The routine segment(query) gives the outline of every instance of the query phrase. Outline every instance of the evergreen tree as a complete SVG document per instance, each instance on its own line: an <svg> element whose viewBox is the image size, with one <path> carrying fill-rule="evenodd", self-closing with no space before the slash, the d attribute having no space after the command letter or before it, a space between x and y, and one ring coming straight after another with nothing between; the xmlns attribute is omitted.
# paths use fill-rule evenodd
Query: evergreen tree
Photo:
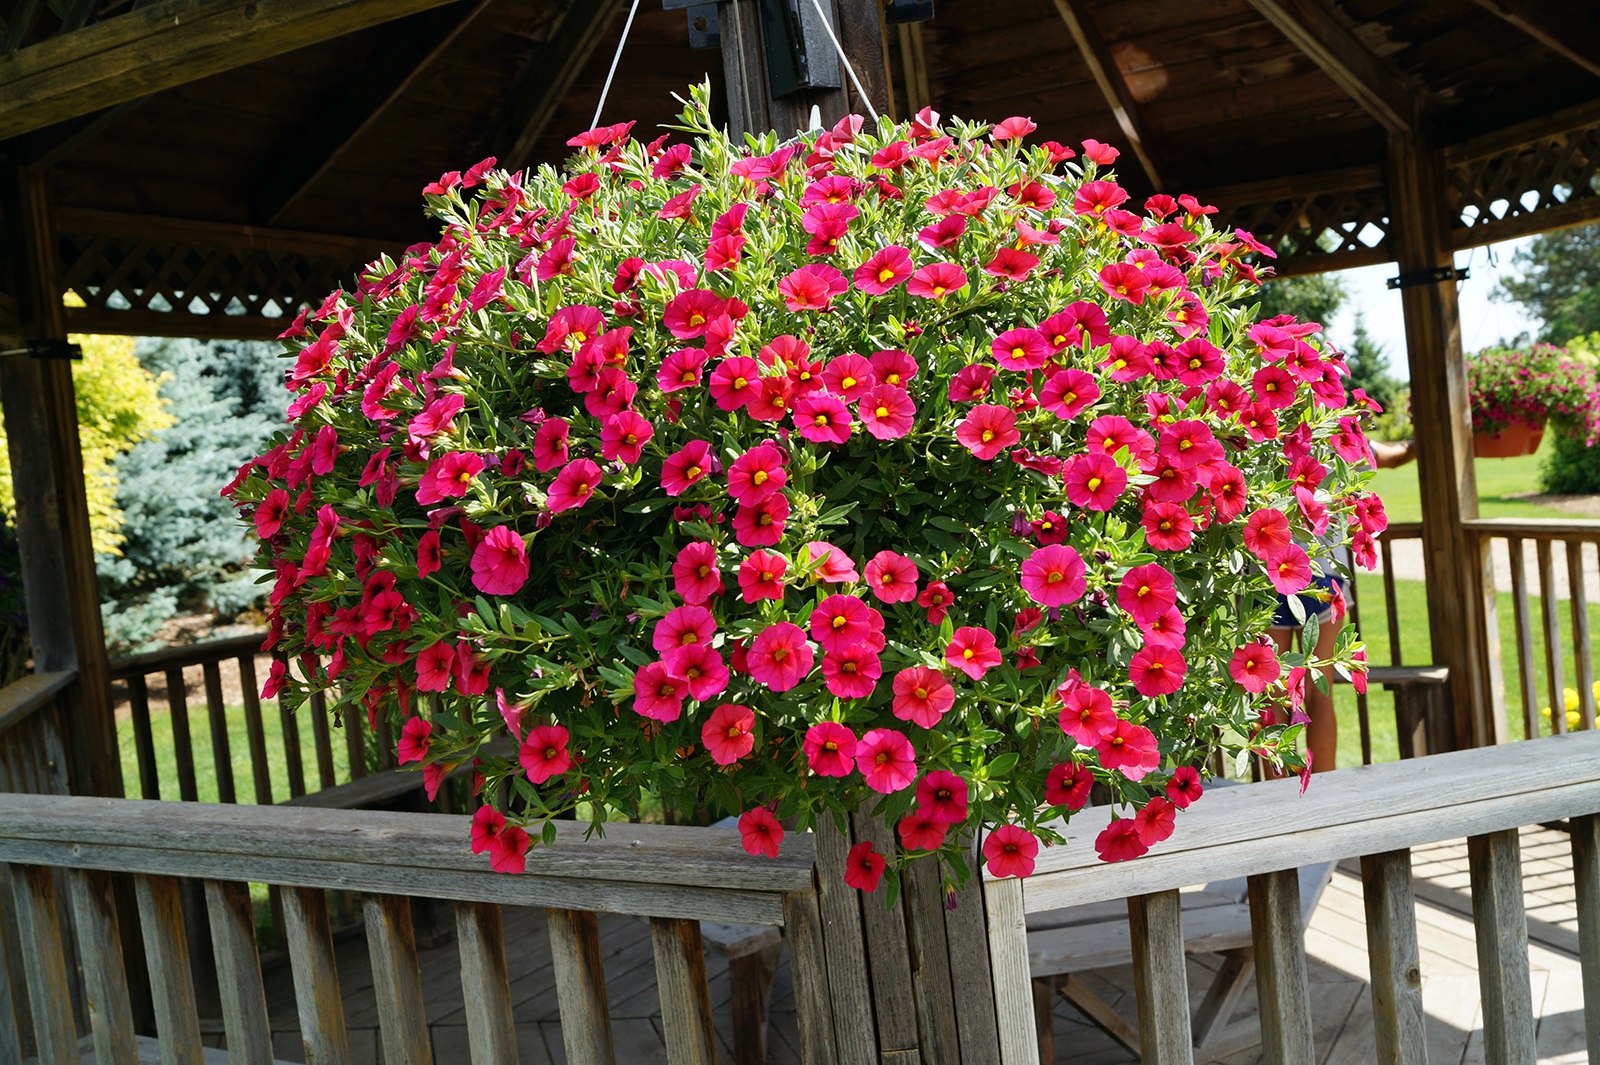
<svg viewBox="0 0 1600 1065"><path fill-rule="evenodd" d="M1542 234L1516 253L1512 261L1523 270L1521 277L1504 279L1495 296L1522 304L1532 316L1544 323L1539 340L1562 345L1573 337L1600 331L1600 223Z"/></svg>
<svg viewBox="0 0 1600 1065"><path fill-rule="evenodd" d="M1383 346L1373 339L1365 327L1364 313L1356 312L1352 341L1345 353L1350 372L1348 386L1352 389L1361 388L1386 410L1393 410L1402 393L1403 385L1390 371L1389 357Z"/></svg>

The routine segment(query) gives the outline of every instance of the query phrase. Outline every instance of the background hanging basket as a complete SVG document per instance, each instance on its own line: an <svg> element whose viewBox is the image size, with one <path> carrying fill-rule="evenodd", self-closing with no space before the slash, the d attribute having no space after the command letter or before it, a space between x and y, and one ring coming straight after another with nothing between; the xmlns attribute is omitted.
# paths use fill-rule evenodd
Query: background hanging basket
<svg viewBox="0 0 1600 1065"><path fill-rule="evenodd" d="M1480 458L1505 458L1531 455L1536 453L1544 436L1544 424L1536 425L1521 421L1508 423L1503 429L1493 433L1480 431L1474 433L1474 456Z"/></svg>

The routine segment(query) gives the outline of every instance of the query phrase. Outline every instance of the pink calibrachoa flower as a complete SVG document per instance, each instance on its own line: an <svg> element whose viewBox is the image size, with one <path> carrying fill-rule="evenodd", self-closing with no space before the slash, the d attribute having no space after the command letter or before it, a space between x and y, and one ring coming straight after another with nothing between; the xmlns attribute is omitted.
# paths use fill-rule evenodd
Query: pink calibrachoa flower
<svg viewBox="0 0 1600 1065"><path fill-rule="evenodd" d="M719 409L731 412L747 406L756 395L756 386L760 379L760 368L756 360L743 356L724 359L713 371L708 388Z"/></svg>
<svg viewBox="0 0 1600 1065"><path fill-rule="evenodd" d="M1039 396L1040 406L1063 419L1075 418L1101 397L1101 389L1091 374L1074 367L1052 373L1042 388Z"/></svg>
<svg viewBox="0 0 1600 1065"><path fill-rule="evenodd" d="M1102 689L1079 684L1063 696L1063 708L1057 718L1062 731L1083 746L1093 746L1117 730L1118 721L1110 695Z"/></svg>
<svg viewBox="0 0 1600 1065"><path fill-rule="evenodd" d="M902 734L892 729L879 728L868 731L856 744L856 763L868 787L883 794L892 794L910 785L916 778L915 751L910 741Z"/></svg>
<svg viewBox="0 0 1600 1065"><path fill-rule="evenodd" d="M683 348L672 353L664 359L657 373L657 380L663 392L672 393L700 385L704 365L708 358L707 352L699 348Z"/></svg>
<svg viewBox="0 0 1600 1065"><path fill-rule="evenodd" d="M956 434L958 441L981 460L987 461L1020 441L1020 434L1017 429L1015 413L1008 407L984 404L975 406L958 426Z"/></svg>
<svg viewBox="0 0 1600 1065"><path fill-rule="evenodd" d="M1240 647L1235 651L1229 664L1229 674L1247 691L1258 694L1264 692L1280 678L1281 667L1273 647L1264 641L1257 640Z"/></svg>
<svg viewBox="0 0 1600 1065"><path fill-rule="evenodd" d="M1154 550L1171 551L1181 551L1189 546L1193 538L1194 523L1187 509L1180 504L1157 502L1151 502L1145 506L1141 519L1146 535L1146 541Z"/></svg>
<svg viewBox="0 0 1600 1065"><path fill-rule="evenodd" d="M681 714L683 700L687 694L687 683L673 675L664 661L655 661L641 667L634 675L635 711L641 716L657 721L668 722L676 720Z"/></svg>
<svg viewBox="0 0 1600 1065"><path fill-rule="evenodd" d="M1170 695L1181 687L1188 668L1183 655L1172 646L1148 644L1135 653L1129 665L1130 681L1138 693L1147 697Z"/></svg>
<svg viewBox="0 0 1600 1065"><path fill-rule="evenodd" d="M1133 820L1141 840L1148 848L1169 838L1174 830L1176 807L1164 797L1157 796L1149 799L1145 806L1138 811Z"/></svg>
<svg viewBox="0 0 1600 1065"><path fill-rule="evenodd" d="M1313 577L1309 557L1303 548L1296 544L1290 544L1281 548L1266 560L1265 569L1275 589L1283 596L1300 592L1310 584Z"/></svg>
<svg viewBox="0 0 1600 1065"><path fill-rule="evenodd" d="M753 505L739 504L733 520L733 526L737 542L743 547L766 547L775 546L781 541L791 509L787 497L781 493L776 493Z"/></svg>
<svg viewBox="0 0 1600 1065"><path fill-rule="evenodd" d="M1242 537L1246 547L1260 559L1267 560L1294 543L1287 516L1279 509L1262 508L1253 512L1246 521Z"/></svg>
<svg viewBox="0 0 1600 1065"><path fill-rule="evenodd" d="M796 428L802 437L815 443L843 444L850 438L854 420L842 399L823 392L811 392L799 397L794 404L793 418Z"/></svg>
<svg viewBox="0 0 1600 1065"><path fill-rule="evenodd" d="M738 828L741 834L743 848L750 855L778 858L785 831L775 815L765 807L756 807L741 815L738 821Z"/></svg>
<svg viewBox="0 0 1600 1065"><path fill-rule="evenodd" d="M520 742L523 734L522 725L522 719L527 709L526 704L508 700L503 688L496 688L496 707L501 717L512 737Z"/></svg>
<svg viewBox="0 0 1600 1065"><path fill-rule="evenodd" d="M879 656L866 645L856 645L844 650L825 654L822 664L822 671L826 686L830 693L841 699L863 699L871 695L882 672Z"/></svg>
<svg viewBox="0 0 1600 1065"><path fill-rule="evenodd" d="M1129 570L1120 582L1117 591L1117 600L1120 607L1134 618L1136 623L1147 624L1176 605L1176 589L1172 574L1159 564L1150 563Z"/></svg>
<svg viewBox="0 0 1600 1065"><path fill-rule="evenodd" d="M1047 775L1045 785L1045 799L1050 805L1063 807L1070 812L1083 808L1087 804L1094 781L1093 771L1086 765L1067 762L1054 766Z"/></svg>
<svg viewBox="0 0 1600 1065"><path fill-rule="evenodd" d="M916 564L912 559L892 551L879 551L865 566L865 579L872 592L880 601L891 604L911 601L917 598L918 571Z"/></svg>
<svg viewBox="0 0 1600 1065"><path fill-rule="evenodd" d="M478 657L473 648L464 640L456 644L456 657L453 669L453 680L457 691L462 695L471 696L484 694L488 687L489 662Z"/></svg>
<svg viewBox="0 0 1600 1065"><path fill-rule="evenodd" d="M849 283L837 268L824 264L809 264L795 270L777 283L777 290L784 297L787 308L792 312L805 311L826 311L830 309L832 298L842 294L849 289Z"/></svg>
<svg viewBox="0 0 1600 1065"><path fill-rule="evenodd" d="M474 853L489 853L491 869L498 873L522 874L526 867L526 853L532 843L528 833L520 827L508 825L504 816L488 806L482 806L475 812L471 832L471 848Z"/></svg>
<svg viewBox="0 0 1600 1065"><path fill-rule="evenodd" d="M733 703L724 703L717 706L702 727L701 738L714 763L721 766L732 765L750 754L754 746L754 712L748 707Z"/></svg>
<svg viewBox="0 0 1600 1065"><path fill-rule="evenodd" d="M830 360L822 374L823 385L832 394L841 398L848 403L855 403L878 383L875 369L869 360L855 353L847 353Z"/></svg>
<svg viewBox="0 0 1600 1065"><path fill-rule="evenodd" d="M725 690L729 681L729 673L719 652L706 643L685 645L662 656L671 676L684 682L691 698L704 703Z"/></svg>
<svg viewBox="0 0 1600 1065"><path fill-rule="evenodd" d="M708 441L695 439L664 460L661 479L663 489L670 496L677 497L715 469L715 459Z"/></svg>
<svg viewBox="0 0 1600 1065"><path fill-rule="evenodd" d="M416 555L416 569L419 578L425 578L442 569L442 554L438 530L431 530L419 538Z"/></svg>
<svg viewBox="0 0 1600 1065"><path fill-rule="evenodd" d="M1186 642L1187 624L1181 613L1174 607L1159 615L1147 623L1140 626L1147 645L1181 650Z"/></svg>
<svg viewBox="0 0 1600 1065"><path fill-rule="evenodd" d="M1001 246L983 268L986 274L1014 281L1025 281L1029 275L1040 263L1040 258L1036 255L1011 246Z"/></svg>
<svg viewBox="0 0 1600 1065"><path fill-rule="evenodd" d="M1020 582L1023 589L1031 599L1045 607L1058 607L1071 604L1083 596L1087 588L1085 563L1074 548L1059 543L1037 548L1022 564Z"/></svg>
<svg viewBox="0 0 1600 1065"><path fill-rule="evenodd" d="M572 757L568 748L569 734L567 729L559 725L547 725L530 729L519 750L519 760L529 780L535 784L541 784L556 776L564 773L572 766Z"/></svg>
<svg viewBox="0 0 1600 1065"><path fill-rule="evenodd" d="M947 392L950 401L956 403L973 403L988 396L991 389L995 371L993 367L981 364L973 364L963 368L952 377Z"/></svg>
<svg viewBox="0 0 1600 1065"><path fill-rule="evenodd" d="M882 620L875 610L853 596L836 594L826 597L812 612L808 621L812 638L828 653L841 652L866 641L874 630L874 621L880 628Z"/></svg>
<svg viewBox="0 0 1600 1065"><path fill-rule="evenodd" d="M1063 482L1067 499L1075 506L1094 511L1108 511L1114 506L1127 486L1128 478L1123 467L1106 455L1091 452L1077 456L1069 462L1063 475Z"/></svg>
<svg viewBox="0 0 1600 1065"><path fill-rule="evenodd" d="M416 664L416 687L417 691L442 692L448 691L456 655L454 644L440 640L419 652Z"/></svg>
<svg viewBox="0 0 1600 1065"><path fill-rule="evenodd" d="M567 464L557 476L547 493L547 505L553 514L585 506L602 482L602 473L598 465L588 459L578 459Z"/></svg>
<svg viewBox="0 0 1600 1065"><path fill-rule="evenodd" d="M290 500L288 492L284 489L272 489L258 506L253 519L258 537L264 540L269 539L277 534L290 508Z"/></svg>
<svg viewBox="0 0 1600 1065"><path fill-rule="evenodd" d="M470 564L474 586L481 592L491 595L512 595L521 590L529 577L529 564L523 539L509 526L497 526L487 532L474 550Z"/></svg>
<svg viewBox="0 0 1600 1065"><path fill-rule="evenodd" d="M824 721L811 726L804 737L803 747L811 772L819 776L832 777L847 777L855 770L855 758L858 742L853 732L847 727L836 722Z"/></svg>
<svg viewBox="0 0 1600 1065"><path fill-rule="evenodd" d="M933 581L928 584L917 598L917 604L926 610L929 624L936 625L941 624L947 615L949 607L954 601L953 593L943 581Z"/></svg>
<svg viewBox="0 0 1600 1065"><path fill-rule="evenodd" d="M954 705L955 689L939 670L918 666L901 670L893 680L894 697L891 708L895 717L929 729L936 727L943 715Z"/></svg>
<svg viewBox="0 0 1600 1065"><path fill-rule="evenodd" d="M1012 877L1025 878L1033 873L1039 848L1039 840L1033 835L1017 825L1001 824L989 833L984 840L983 851L990 874L997 877Z"/></svg>
<svg viewBox="0 0 1600 1065"><path fill-rule="evenodd" d="M857 406L857 412L866 431L878 440L900 439L912 430L916 411L915 404L906 390L893 384L879 384L862 395Z"/></svg>
<svg viewBox="0 0 1600 1065"><path fill-rule="evenodd" d="M411 717L403 725L397 747L397 759L401 765L424 760L427 756L431 742L432 724L421 717Z"/></svg>
<svg viewBox="0 0 1600 1065"><path fill-rule="evenodd" d="M936 851L944 842L948 832L948 824L934 819L925 810L915 809L897 822L897 830L903 849L909 851Z"/></svg>
<svg viewBox="0 0 1600 1065"><path fill-rule="evenodd" d="M986 629L970 626L957 628L945 651L945 660L974 680L980 680L989 669L1000 664L1003 658L998 650L994 636Z"/></svg>
<svg viewBox="0 0 1600 1065"><path fill-rule="evenodd" d="M854 282L857 289L871 295L881 295L890 291L912 275L912 262L908 249L892 244L877 251L854 271Z"/></svg>
<svg viewBox="0 0 1600 1065"><path fill-rule="evenodd" d="M814 654L801 629L789 622L779 622L765 628L752 642L747 653L747 667L752 678L775 692L785 692L799 684L811 670L814 664Z"/></svg>
<svg viewBox="0 0 1600 1065"><path fill-rule="evenodd" d="M785 486L787 476L782 452L771 443L764 443L750 449L734 461L728 471L729 493L738 502L748 504L759 503Z"/></svg>
<svg viewBox="0 0 1600 1065"><path fill-rule="evenodd" d="M1113 730L1095 744L1102 767L1119 772L1132 781L1138 782L1160 765L1160 754L1156 737L1147 727L1119 719Z"/></svg>
<svg viewBox="0 0 1600 1065"><path fill-rule="evenodd" d="M930 299L938 299L964 288L968 282L967 274L955 263L939 262L922 267L913 274L907 284L907 291L910 295Z"/></svg>
<svg viewBox="0 0 1600 1065"><path fill-rule="evenodd" d="M1134 820L1126 818L1113 818L1095 840L1095 850L1101 860L1109 863L1135 859L1147 853L1149 846L1145 844Z"/></svg>
<svg viewBox="0 0 1600 1065"><path fill-rule="evenodd" d="M1180 809L1186 808L1202 796L1204 790L1198 770L1191 766L1180 766L1175 768L1165 788L1165 796L1172 805Z"/></svg>
<svg viewBox="0 0 1600 1065"><path fill-rule="evenodd" d="M1143 303L1150 286L1149 278L1145 271L1132 264L1120 262L1108 265L1100 271L1101 284L1106 293L1116 300L1123 300L1136 305Z"/></svg>
<svg viewBox="0 0 1600 1065"><path fill-rule="evenodd" d="M762 599L782 600L784 596L784 579L788 565L787 560L780 555L758 550L753 552L741 562L737 575L741 590L741 596L746 603L754 603Z"/></svg>
<svg viewBox="0 0 1600 1065"><path fill-rule="evenodd" d="M992 343L991 348L996 360L1002 368L1014 371L1025 371L1037 369L1044 365L1050 354L1049 345L1037 328L1018 327L1000 334Z"/></svg>
<svg viewBox="0 0 1600 1065"><path fill-rule="evenodd" d="M548 472L568 464L568 454L569 423L561 418L549 418L541 423L535 434L533 451L535 467L539 472Z"/></svg>
<svg viewBox="0 0 1600 1065"><path fill-rule="evenodd" d="M695 541L683 546L672 566L675 592L690 604L703 604L726 589L718 566L715 545L705 541Z"/></svg>
<svg viewBox="0 0 1600 1065"><path fill-rule="evenodd" d="M652 647L659 654L664 656L686 647L709 643L716 632L716 622L709 610L699 605L685 605L671 610L656 623L652 632Z"/></svg>
<svg viewBox="0 0 1600 1065"><path fill-rule="evenodd" d="M863 841L854 845L847 854L844 875L845 883L849 886L868 893L876 892L886 867L886 859L875 851L870 841Z"/></svg>
<svg viewBox="0 0 1600 1065"><path fill-rule="evenodd" d="M602 428L601 449L602 455L609 460L618 461L631 465L639 462L644 445L654 436L654 429L648 421L633 411L624 411L606 420Z"/></svg>
<svg viewBox="0 0 1600 1065"><path fill-rule="evenodd" d="M814 571L816 578L826 583L839 584L857 582L860 578L854 563L845 552L833 545L822 541L811 541L804 545L804 551L810 563L820 563Z"/></svg>
<svg viewBox="0 0 1600 1065"><path fill-rule="evenodd" d="M966 820L968 813L968 784L962 777L945 770L936 770L926 774L917 784L916 803L919 811L935 821L947 824L960 824Z"/></svg>

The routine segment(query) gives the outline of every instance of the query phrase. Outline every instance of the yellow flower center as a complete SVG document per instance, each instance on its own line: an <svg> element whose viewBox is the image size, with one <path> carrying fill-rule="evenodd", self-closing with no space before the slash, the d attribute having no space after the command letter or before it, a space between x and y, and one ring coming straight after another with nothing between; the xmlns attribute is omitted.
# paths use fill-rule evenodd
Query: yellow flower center
<svg viewBox="0 0 1600 1065"><path fill-rule="evenodd" d="M994 435L993 431L985 429L981 436L981 441L985 443L993 441Z"/></svg>
<svg viewBox="0 0 1600 1065"><path fill-rule="evenodd" d="M879 405L875 410L875 416L881 418L887 417L889 412L886 406Z"/></svg>
<svg viewBox="0 0 1600 1065"><path fill-rule="evenodd" d="M841 628L848 623L847 619L841 615L836 615L832 620L832 627L836 630Z"/></svg>
<svg viewBox="0 0 1600 1065"><path fill-rule="evenodd" d="M847 389L854 387L857 384L857 380L853 377L847 376L841 379L841 384L842 388Z"/></svg>
<svg viewBox="0 0 1600 1065"><path fill-rule="evenodd" d="M1097 490L1103 482L1101 478L1097 477L1092 477L1086 482L1088 488L1092 491Z"/></svg>
<svg viewBox="0 0 1600 1065"><path fill-rule="evenodd" d="M887 267L879 269L878 276L879 283L886 283L894 276L894 272L893 268Z"/></svg>
<svg viewBox="0 0 1600 1065"><path fill-rule="evenodd" d="M757 470L752 477L752 482L758 486L764 484L769 478L768 472L761 470Z"/></svg>

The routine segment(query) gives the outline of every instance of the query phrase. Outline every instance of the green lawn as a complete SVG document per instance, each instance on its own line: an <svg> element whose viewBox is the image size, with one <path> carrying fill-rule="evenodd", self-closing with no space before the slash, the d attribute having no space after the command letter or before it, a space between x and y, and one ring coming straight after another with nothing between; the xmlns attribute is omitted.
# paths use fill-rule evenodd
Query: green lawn
<svg viewBox="0 0 1600 1065"><path fill-rule="evenodd" d="M1506 497L1537 490L1538 470L1553 445L1553 437L1547 434L1538 454L1516 458L1475 460L1475 470L1479 493L1480 515L1485 518L1561 517L1566 515L1551 508ZM1392 522L1418 522L1423 520L1416 463L1411 463L1401 468L1378 470L1372 486L1383 500L1387 514Z"/></svg>

